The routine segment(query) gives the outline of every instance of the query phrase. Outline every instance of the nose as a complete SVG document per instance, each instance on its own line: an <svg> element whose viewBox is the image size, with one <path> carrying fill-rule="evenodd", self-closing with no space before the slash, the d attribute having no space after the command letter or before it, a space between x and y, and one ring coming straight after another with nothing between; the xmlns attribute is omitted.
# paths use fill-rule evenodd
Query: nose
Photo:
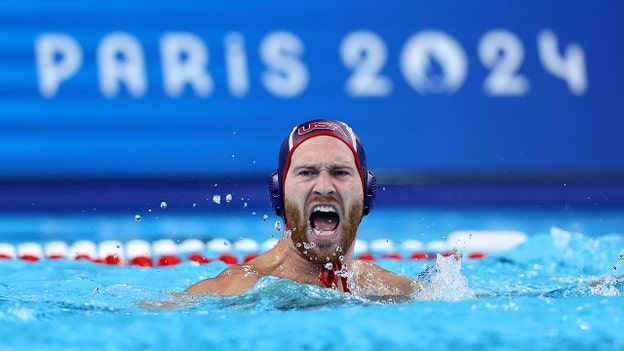
<svg viewBox="0 0 624 351"><path fill-rule="evenodd" d="M334 194L335 190L332 177L327 170L323 170L318 174L316 183L315 183L313 191L318 194L322 196L326 196Z"/></svg>

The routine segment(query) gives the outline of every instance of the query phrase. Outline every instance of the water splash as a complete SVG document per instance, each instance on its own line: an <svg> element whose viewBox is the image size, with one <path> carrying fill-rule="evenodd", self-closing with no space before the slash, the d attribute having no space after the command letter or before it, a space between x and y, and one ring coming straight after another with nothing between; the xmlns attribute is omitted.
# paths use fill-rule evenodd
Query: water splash
<svg viewBox="0 0 624 351"><path fill-rule="evenodd" d="M222 298L218 301L214 301L220 309L253 310L259 311L276 310L305 310L325 308L329 308L351 304L362 304L361 300L350 295L342 293L336 290L318 287L294 282L287 279L268 276L260 279L254 288L242 295Z"/></svg>
<svg viewBox="0 0 624 351"><path fill-rule="evenodd" d="M221 202L221 196L219 195L214 195L212 199L213 202L217 204L220 204Z"/></svg>
<svg viewBox="0 0 624 351"><path fill-rule="evenodd" d="M621 295L622 284L618 284L618 280L615 276L611 276L604 279L601 284L589 287L590 291L592 295L601 296L608 296L613 297ZM618 285L619 285L620 290L618 289Z"/></svg>
<svg viewBox="0 0 624 351"><path fill-rule="evenodd" d="M425 286L424 290L417 294L417 299L423 301L430 300L457 301L474 298L476 293L469 287L467 278L461 272L461 259L458 259L454 256L445 257L438 254L435 265L435 270L429 275L429 284Z"/></svg>

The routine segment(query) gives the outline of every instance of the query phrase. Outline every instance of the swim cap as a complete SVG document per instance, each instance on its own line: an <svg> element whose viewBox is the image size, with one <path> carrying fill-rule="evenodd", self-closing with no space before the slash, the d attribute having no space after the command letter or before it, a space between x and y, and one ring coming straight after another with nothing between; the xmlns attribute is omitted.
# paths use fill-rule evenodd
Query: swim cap
<svg viewBox="0 0 624 351"><path fill-rule="evenodd" d="M326 119L317 119L309 121L295 127L293 129L284 140L280 148L278 169L274 171L269 179L268 189L271 203L277 215L282 217L286 222L284 207L284 184L286 176L294 150L302 143L307 140L314 137L324 135L334 137L344 142L350 149L354 156L363 187L363 216L367 215L371 210L376 193L376 178L374 174L366 168L366 155L362 144L359 138L347 124L341 121Z"/></svg>

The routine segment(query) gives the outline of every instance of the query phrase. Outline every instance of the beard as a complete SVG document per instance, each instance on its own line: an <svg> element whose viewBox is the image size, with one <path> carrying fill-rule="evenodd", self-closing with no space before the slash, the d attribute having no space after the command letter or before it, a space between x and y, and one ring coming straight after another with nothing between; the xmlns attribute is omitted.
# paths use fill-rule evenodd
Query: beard
<svg viewBox="0 0 624 351"><path fill-rule="evenodd" d="M351 205L348 212L342 214L339 226L341 231L336 241L325 243L312 242L308 234L311 229L309 219L304 216L304 213L308 213L306 209L310 206L306 204L304 212L293 202L286 199L285 204L285 211L288 227L288 234L301 256L307 260L317 263L335 262L342 259L344 255L354 243L362 216L363 204L357 201Z"/></svg>

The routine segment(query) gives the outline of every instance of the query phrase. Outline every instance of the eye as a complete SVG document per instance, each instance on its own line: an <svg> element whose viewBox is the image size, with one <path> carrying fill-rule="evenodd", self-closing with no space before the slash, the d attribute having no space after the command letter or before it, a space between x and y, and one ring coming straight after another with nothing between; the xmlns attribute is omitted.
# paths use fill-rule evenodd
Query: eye
<svg viewBox="0 0 624 351"><path fill-rule="evenodd" d="M336 176L346 176L351 174L348 170L342 169L336 169L332 171L332 174Z"/></svg>
<svg viewBox="0 0 624 351"><path fill-rule="evenodd" d="M310 176L316 173L311 169L301 169L297 174L300 176Z"/></svg>

